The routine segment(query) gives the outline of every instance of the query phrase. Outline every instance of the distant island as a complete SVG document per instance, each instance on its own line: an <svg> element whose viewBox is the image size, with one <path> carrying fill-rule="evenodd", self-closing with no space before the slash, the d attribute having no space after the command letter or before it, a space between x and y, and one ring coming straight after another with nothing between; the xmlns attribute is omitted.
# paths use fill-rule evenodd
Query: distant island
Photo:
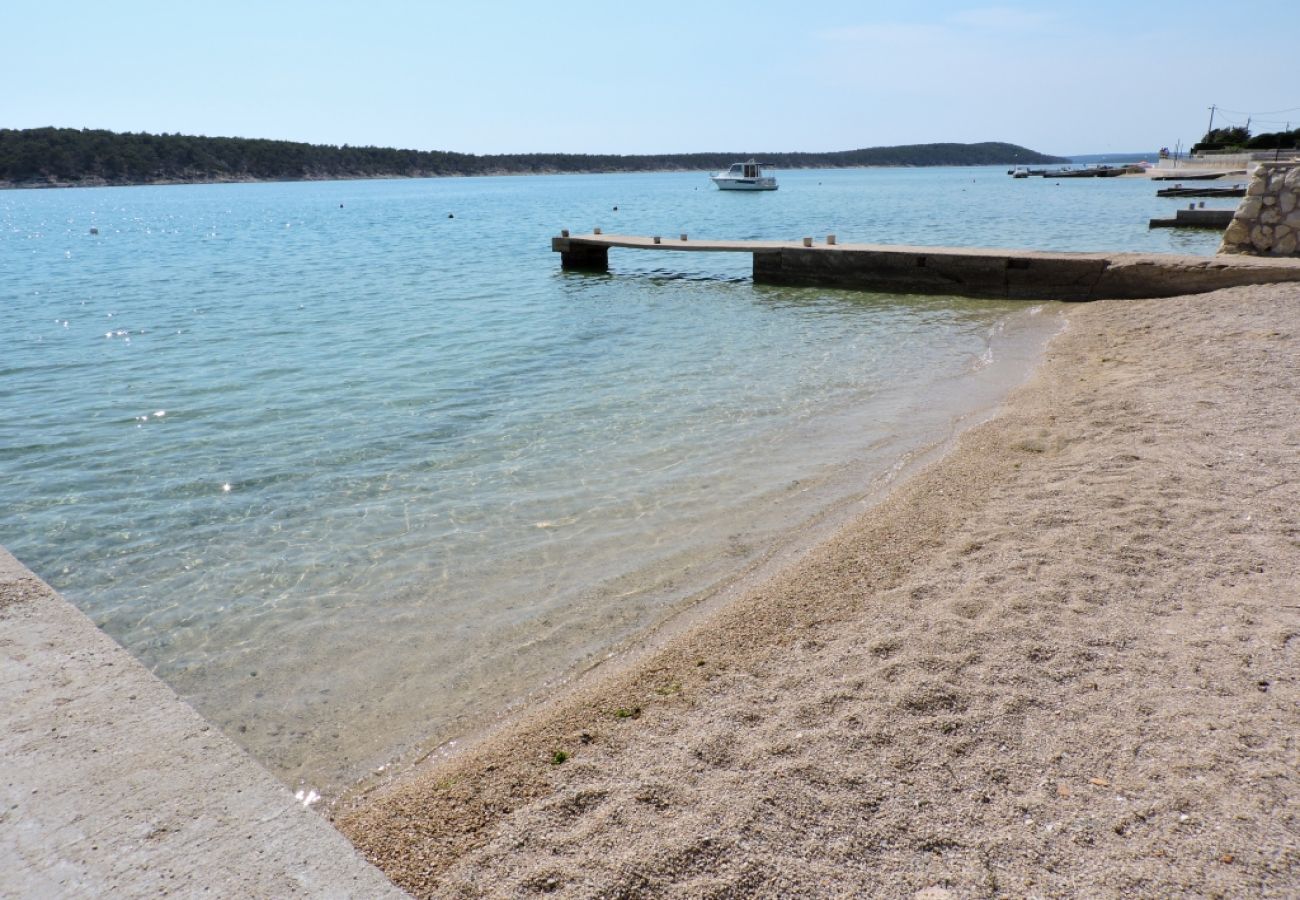
<svg viewBox="0 0 1300 900"><path fill-rule="evenodd" d="M0 129L0 188L357 179L374 178L662 171L717 170L750 156L779 169L875 167L1056 164L1070 161L1007 143L931 143L820 153L765 153L747 152L640 155L601 155L546 153L488 155L367 147L321 145L262 139L117 132L98 130L48 127L31 129Z"/></svg>

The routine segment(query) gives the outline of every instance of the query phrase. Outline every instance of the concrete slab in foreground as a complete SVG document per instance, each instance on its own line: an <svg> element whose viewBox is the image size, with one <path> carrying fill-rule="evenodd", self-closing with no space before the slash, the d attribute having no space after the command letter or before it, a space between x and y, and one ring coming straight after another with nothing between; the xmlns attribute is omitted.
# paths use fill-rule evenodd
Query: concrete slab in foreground
<svg viewBox="0 0 1300 900"><path fill-rule="evenodd" d="M405 897L379 871L366 862L322 816L303 807L283 786L66 601L0 547L0 897L154 897L162 895L225 897Z"/></svg>

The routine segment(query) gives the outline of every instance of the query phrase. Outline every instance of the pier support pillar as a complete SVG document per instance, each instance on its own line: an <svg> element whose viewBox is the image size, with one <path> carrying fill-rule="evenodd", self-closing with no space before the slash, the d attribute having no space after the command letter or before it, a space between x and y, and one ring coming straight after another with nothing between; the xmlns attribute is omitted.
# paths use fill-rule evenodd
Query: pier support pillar
<svg viewBox="0 0 1300 900"><path fill-rule="evenodd" d="M778 284L782 283L781 275L782 271L781 251L754 251L752 255L752 277L755 284Z"/></svg>
<svg viewBox="0 0 1300 900"><path fill-rule="evenodd" d="M608 247L576 243L566 238L553 238L553 250L560 253L562 269L567 270L598 272L608 272Z"/></svg>

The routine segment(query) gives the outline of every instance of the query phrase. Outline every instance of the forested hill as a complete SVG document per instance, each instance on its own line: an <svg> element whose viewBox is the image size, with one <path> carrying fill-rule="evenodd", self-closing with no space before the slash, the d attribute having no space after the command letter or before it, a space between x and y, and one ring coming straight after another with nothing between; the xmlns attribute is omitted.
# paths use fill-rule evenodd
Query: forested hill
<svg viewBox="0 0 1300 900"><path fill-rule="evenodd" d="M327 179L682 170L717 170L751 157L777 168L833 168L837 167L1038 164L1068 162L1007 143L944 143L881 147L826 153L768 153L746 152L645 155L526 154L482 156L462 153L310 144L275 140L116 132L52 128L0 129L0 186L88 185Z"/></svg>

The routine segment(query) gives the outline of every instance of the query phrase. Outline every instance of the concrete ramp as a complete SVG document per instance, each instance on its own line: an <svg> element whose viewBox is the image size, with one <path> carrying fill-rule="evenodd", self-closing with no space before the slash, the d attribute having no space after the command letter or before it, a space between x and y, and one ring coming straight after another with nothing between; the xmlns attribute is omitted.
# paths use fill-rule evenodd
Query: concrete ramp
<svg viewBox="0 0 1300 900"><path fill-rule="evenodd" d="M0 547L0 897L157 897L163 895L221 897L405 897L319 814L303 807L288 790L73 607Z"/></svg>

